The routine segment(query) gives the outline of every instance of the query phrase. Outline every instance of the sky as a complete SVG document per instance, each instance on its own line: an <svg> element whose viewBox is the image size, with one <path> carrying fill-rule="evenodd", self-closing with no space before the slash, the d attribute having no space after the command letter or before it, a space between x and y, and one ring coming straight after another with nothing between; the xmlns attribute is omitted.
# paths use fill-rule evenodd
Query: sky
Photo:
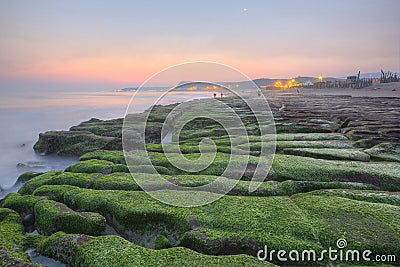
<svg viewBox="0 0 400 267"><path fill-rule="evenodd" d="M105 88L115 86L125 87L138 85L154 74L167 67L189 61L214 61L234 67L251 78L287 78L299 76L329 76L338 77L359 72L376 72L382 69L400 71L400 0L275 0L243 1L221 0L188 1L174 0L154 1L50 0L25 1L21 0L1 0L0 5L0 84L0 91L11 87L27 91L32 87Z"/></svg>

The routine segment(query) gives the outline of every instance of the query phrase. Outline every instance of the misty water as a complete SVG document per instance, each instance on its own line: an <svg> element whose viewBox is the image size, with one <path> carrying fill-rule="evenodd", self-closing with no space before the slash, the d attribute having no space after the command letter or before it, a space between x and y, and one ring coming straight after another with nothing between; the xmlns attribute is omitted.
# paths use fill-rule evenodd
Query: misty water
<svg viewBox="0 0 400 267"><path fill-rule="evenodd" d="M27 94L3 94L0 103L0 177L0 199L5 196L8 192L17 191L20 185L14 185L19 175L27 171L41 172L58 169L62 170L79 159L76 157L69 157L53 155L40 155L34 152L33 147L38 138L40 132L52 130L68 130L71 126L76 125L91 118L110 119L124 117L125 111L134 92L36 92ZM210 97L210 92L176 92L163 102L163 104L180 102L189 98L195 98ZM154 96L158 94L150 90L134 101L134 111L141 112L154 103Z"/></svg>

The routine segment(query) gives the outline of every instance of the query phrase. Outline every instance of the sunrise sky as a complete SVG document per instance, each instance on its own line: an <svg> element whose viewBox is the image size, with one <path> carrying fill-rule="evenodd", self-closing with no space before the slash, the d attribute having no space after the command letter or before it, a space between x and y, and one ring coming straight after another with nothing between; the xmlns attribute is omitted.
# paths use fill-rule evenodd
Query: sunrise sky
<svg viewBox="0 0 400 267"><path fill-rule="evenodd" d="M155 73L169 66L187 61L205 60L214 61L233 66L252 78L268 77L279 78L309 75L341 76L358 72L375 72L381 69L400 71L400 0L324 0L234 1L230 0L208 1L105 1L93 0L43 1L1 0L0 5L0 83L28 88L30 84L100 84L137 85Z"/></svg>

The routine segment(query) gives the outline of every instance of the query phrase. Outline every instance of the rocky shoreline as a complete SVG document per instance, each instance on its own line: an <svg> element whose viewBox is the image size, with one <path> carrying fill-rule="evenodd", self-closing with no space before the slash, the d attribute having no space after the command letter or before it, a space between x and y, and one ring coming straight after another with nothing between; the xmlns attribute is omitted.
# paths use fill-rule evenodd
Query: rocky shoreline
<svg viewBox="0 0 400 267"><path fill-rule="evenodd" d="M400 131L398 123L400 112L399 99L340 96L304 96L297 94L272 94L267 96L275 120L276 132L276 154L268 178L251 194L248 190L255 164L259 159L261 144L272 142L271 136L261 136L253 115L241 102L231 96L220 100L234 109L243 121L250 136L250 160L241 179L229 194L208 205L190 208L173 207L159 202L146 194L129 174L146 178L153 191L169 189L153 182L153 176L138 155L135 166L127 166L122 149L122 119L106 120L92 119L72 127L67 131L52 131L41 134L34 148L38 153L80 156L80 160L66 169L34 174L29 172L18 178L25 183L17 193L11 193L2 201L0 211L0 262L5 266L35 266L23 252L29 248L37 249L41 253L72 266L223 266L310 265L306 262L264 262L256 259L257 251L267 246L272 249L322 250L334 246L339 238L345 238L351 249L369 249L375 253L400 255ZM194 120L182 131L178 142L174 140L166 145L173 151L177 148L189 158L199 157L199 143L203 137L213 138L217 148L216 158L209 167L196 173L188 173L178 169L169 163L160 144L162 124L175 105L156 107L150 114L146 128L146 148L157 171L173 184L194 187L207 184L221 176L229 161L229 153L240 153L242 136L233 136L238 146L233 148L222 126L203 119ZM225 177L216 187L216 194L228 184L230 177ZM39 234L26 235L25 231L37 230ZM108 227L119 235L109 235ZM317 264L325 266L331 262L324 261ZM394 266L400 263L398 258Z"/></svg>

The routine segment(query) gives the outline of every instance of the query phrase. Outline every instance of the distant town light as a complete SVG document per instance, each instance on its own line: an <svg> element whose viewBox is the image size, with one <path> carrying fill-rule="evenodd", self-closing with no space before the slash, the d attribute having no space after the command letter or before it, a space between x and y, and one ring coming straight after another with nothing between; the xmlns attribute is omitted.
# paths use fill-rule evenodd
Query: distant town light
<svg viewBox="0 0 400 267"><path fill-rule="evenodd" d="M318 80L322 82L323 78L322 75L319 75L318 79L320 79Z"/></svg>

